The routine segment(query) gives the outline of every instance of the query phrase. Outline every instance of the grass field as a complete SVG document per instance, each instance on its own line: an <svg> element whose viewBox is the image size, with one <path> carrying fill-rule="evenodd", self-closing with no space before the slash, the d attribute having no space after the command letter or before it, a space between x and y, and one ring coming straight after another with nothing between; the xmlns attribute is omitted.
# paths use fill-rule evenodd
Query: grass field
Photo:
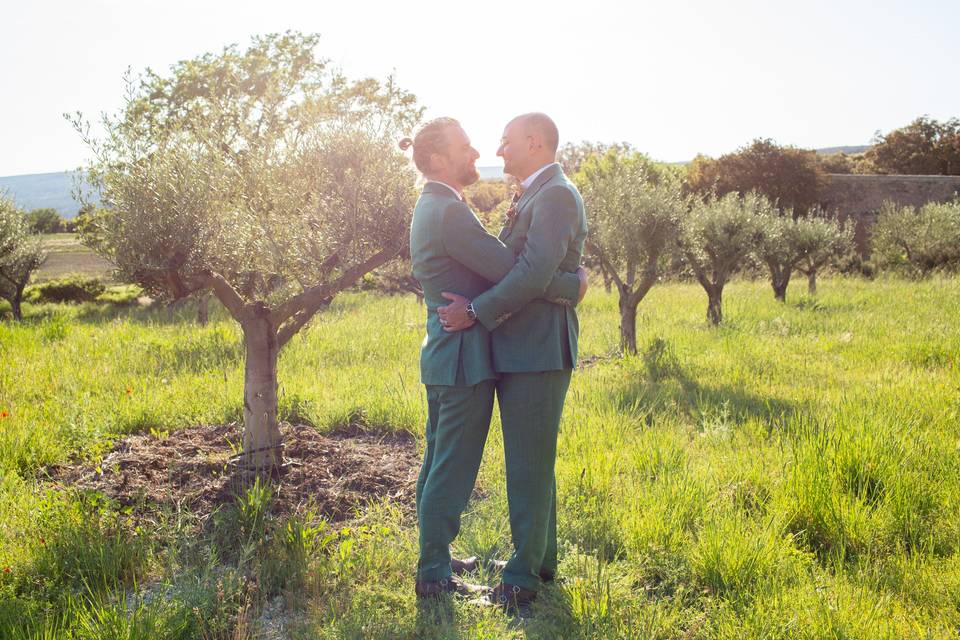
<svg viewBox="0 0 960 640"><path fill-rule="evenodd" d="M76 234L70 233L55 233L42 236L43 246L49 257L33 277L32 282L40 282L57 279L69 275L78 275L90 277L97 277L109 282L112 276L112 268L109 262L99 256L80 242Z"/></svg>
<svg viewBox="0 0 960 640"><path fill-rule="evenodd" d="M217 308L208 327L195 326L189 308L172 320L165 310L100 306L27 307L26 321L0 327L0 638L957 638L960 620L960 279L862 281L838 278L821 281L819 298L800 297L794 284L786 304L775 303L768 284L736 282L725 291L725 326L711 329L705 322L706 297L695 284L658 284L639 308L637 358L617 358L617 300L597 289L581 304L581 358L588 364L575 373L561 427L558 478L562 584L545 589L531 620L521 623L462 602L418 610L412 590L416 551L416 522L390 502L370 505L343 531L306 516L279 520L262 517L268 494L251 490L208 524L176 509L145 523L95 495L52 489L43 469L68 457L95 460L123 434L237 420L241 413L242 355L237 327ZM422 438L426 409L416 367L425 311L410 297L376 300L371 293L343 295L285 348L280 360L281 416L327 430L358 419L373 430L407 430ZM499 421L495 416L479 482L455 549L460 555L505 556L509 547Z"/></svg>

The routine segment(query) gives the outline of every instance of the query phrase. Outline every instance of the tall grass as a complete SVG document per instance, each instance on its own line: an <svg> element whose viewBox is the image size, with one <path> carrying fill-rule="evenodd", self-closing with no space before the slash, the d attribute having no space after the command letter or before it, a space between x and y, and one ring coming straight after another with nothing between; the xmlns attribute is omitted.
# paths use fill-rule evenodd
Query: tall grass
<svg viewBox="0 0 960 640"><path fill-rule="evenodd" d="M288 637L853 638L955 637L960 623L960 295L960 280L822 281L820 297L788 296L788 304L776 303L765 283L739 282L728 285L724 326L712 329L704 319L706 301L696 284L657 285L642 303L637 322L638 356L619 358L616 296L593 290L581 306L581 356L588 365L574 375L561 428L557 472L562 584L546 587L531 620L519 623L457 601L419 609L411 593L417 531L406 512L385 504L373 504L343 531L311 516L281 521L263 516L269 489L243 495L205 528L182 513L137 529L116 506L92 496L50 493L43 469L73 457L96 460L113 440L129 433L241 419L242 354L238 329L218 308L207 328L194 325L189 308L172 320L164 310L32 306L24 323L0 325L0 553L0 637L257 637L278 602ZM377 300L371 293L342 296L283 351L280 363L281 417L329 429L349 423L422 435L426 409L416 367L425 311L411 298ZM475 499L467 510L456 553L504 557L509 547L499 419L495 416Z"/></svg>

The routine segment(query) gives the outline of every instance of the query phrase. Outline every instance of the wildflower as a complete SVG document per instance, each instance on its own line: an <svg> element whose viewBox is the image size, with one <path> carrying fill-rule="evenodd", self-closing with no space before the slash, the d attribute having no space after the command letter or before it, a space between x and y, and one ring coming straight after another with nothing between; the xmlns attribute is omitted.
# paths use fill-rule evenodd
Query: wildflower
<svg viewBox="0 0 960 640"><path fill-rule="evenodd" d="M12 572L12 569L8 566L3 568L3 573L8 574Z"/></svg>
<svg viewBox="0 0 960 640"><path fill-rule="evenodd" d="M131 387L127 387L126 390L126 394L129 395L127 396L132 395L133 390Z"/></svg>
<svg viewBox="0 0 960 640"><path fill-rule="evenodd" d="M0 412L0 418L6 418L10 416L10 414L5 410L1 411Z"/></svg>

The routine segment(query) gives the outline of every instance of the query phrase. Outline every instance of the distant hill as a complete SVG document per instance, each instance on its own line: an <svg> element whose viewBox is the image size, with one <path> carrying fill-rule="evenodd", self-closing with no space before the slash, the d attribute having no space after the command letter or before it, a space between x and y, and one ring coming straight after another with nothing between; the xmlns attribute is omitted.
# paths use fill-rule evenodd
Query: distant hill
<svg viewBox="0 0 960 640"><path fill-rule="evenodd" d="M504 180L504 175L503 168L498 166L482 166L477 168L478 171L482 180Z"/></svg>
<svg viewBox="0 0 960 640"><path fill-rule="evenodd" d="M7 191L19 207L27 211L38 208L55 208L64 218L72 218L77 215L80 205L73 198L71 194L74 184L74 172L61 172L0 177L0 192ZM860 153L868 149L870 145L842 146L824 148L815 150L822 155L842 152L848 154ZM503 168L499 166L477 166L482 180L504 180ZM685 161L675 164L686 164Z"/></svg>
<svg viewBox="0 0 960 640"><path fill-rule="evenodd" d="M819 154L826 155L838 153L844 153L848 155L856 154L864 152L872 145L854 145L852 146L840 146L823 148L814 150Z"/></svg>
<svg viewBox="0 0 960 640"><path fill-rule="evenodd" d="M61 172L0 177L0 192L6 192L14 200L18 207L28 211L39 208L55 208L64 218L72 218L76 216L80 207L79 203L74 200L71 194L74 184L74 172Z"/></svg>

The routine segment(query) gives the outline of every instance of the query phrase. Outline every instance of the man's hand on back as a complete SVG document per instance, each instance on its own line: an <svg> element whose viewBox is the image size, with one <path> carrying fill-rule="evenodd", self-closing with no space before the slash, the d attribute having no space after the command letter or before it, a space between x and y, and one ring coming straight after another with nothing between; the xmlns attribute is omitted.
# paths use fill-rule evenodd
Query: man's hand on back
<svg viewBox="0 0 960 640"><path fill-rule="evenodd" d="M464 297L453 293L443 292L441 297L453 301L448 305L437 309L441 324L446 332L451 332L460 331L468 328L475 324L476 320L469 317L466 310L471 301Z"/></svg>

